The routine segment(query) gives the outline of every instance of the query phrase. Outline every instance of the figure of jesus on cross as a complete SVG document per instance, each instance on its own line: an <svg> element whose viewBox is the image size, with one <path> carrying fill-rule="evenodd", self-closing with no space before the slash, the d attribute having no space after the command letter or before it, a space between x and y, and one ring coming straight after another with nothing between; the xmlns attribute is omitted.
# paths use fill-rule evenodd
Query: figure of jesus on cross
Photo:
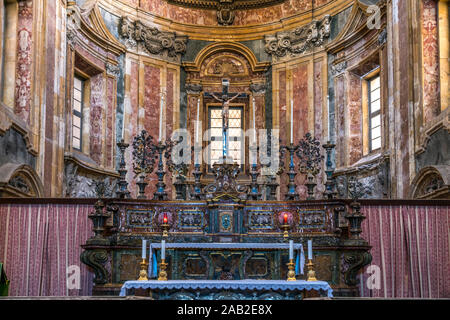
<svg viewBox="0 0 450 320"><path fill-rule="evenodd" d="M231 97L228 92L229 84L229 80L223 78L222 83L223 90L221 98L217 97L214 93L209 93L213 98L222 103L222 117L223 121L222 125L223 131L223 156L225 160L228 156L228 133L229 109L230 103L241 95L241 93L238 93Z"/></svg>

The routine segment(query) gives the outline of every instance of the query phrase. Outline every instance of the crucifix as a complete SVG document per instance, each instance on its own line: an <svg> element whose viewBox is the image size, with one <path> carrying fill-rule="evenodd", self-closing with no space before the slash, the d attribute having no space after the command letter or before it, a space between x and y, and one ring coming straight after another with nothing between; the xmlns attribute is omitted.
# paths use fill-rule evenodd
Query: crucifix
<svg viewBox="0 0 450 320"><path fill-rule="evenodd" d="M228 153L228 136L229 106L232 101L239 97L247 97L246 93L238 93L234 95L230 95L228 91L229 87L229 80L223 78L222 83L222 93L219 99L220 94L212 93L205 93L205 96L211 96L216 100L222 103L222 115L223 123L222 121L223 135L223 157L227 159Z"/></svg>

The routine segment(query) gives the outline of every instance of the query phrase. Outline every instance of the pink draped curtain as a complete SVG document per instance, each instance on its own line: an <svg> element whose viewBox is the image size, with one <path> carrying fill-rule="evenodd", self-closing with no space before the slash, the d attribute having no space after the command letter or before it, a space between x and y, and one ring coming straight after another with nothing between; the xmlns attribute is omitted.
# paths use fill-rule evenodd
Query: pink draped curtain
<svg viewBox="0 0 450 320"><path fill-rule="evenodd" d="M4 263L8 277L11 281L10 296L64 296L91 295L93 275L80 260L81 246L92 234L92 224L87 216L92 209L92 205L56 204L0 204L0 260ZM367 272L362 273L361 282L361 295L367 297L380 297L393 298L410 297L437 298L450 297L450 238L449 233L450 223L449 208L445 206L364 206L361 211L368 217L363 223L363 237L369 241L373 258L371 265L380 268L380 288L369 289L367 285L368 279L371 275ZM80 289L70 289L66 286L68 266L78 266L80 270Z"/></svg>
<svg viewBox="0 0 450 320"><path fill-rule="evenodd" d="M92 209L91 205L53 204L24 204L20 205L12 204L0 204L0 259L4 264L7 275L10 280L9 296L82 296L91 295L92 289L92 274L80 260L80 255L82 251L81 245L92 235L92 223L87 216ZM67 269L71 266L78 266L80 271L80 284L79 289L69 289L66 283L68 276L75 275L73 270Z"/></svg>
<svg viewBox="0 0 450 320"><path fill-rule="evenodd" d="M361 281L361 295L367 297L400 298L404 297L413 298L450 298L450 277L449 272L450 265L449 206L419 206L397 205L395 206L365 206L361 210L367 218L363 223L363 230L362 237L367 240L372 247L371 253L373 257L371 265L378 266L380 271L380 288L369 289L367 283L374 271L364 272Z"/></svg>

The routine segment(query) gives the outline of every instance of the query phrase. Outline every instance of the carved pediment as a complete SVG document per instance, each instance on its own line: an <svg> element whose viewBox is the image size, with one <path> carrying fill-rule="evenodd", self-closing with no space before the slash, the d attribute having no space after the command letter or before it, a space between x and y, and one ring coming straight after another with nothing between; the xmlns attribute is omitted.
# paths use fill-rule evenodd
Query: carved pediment
<svg viewBox="0 0 450 320"><path fill-rule="evenodd" d="M371 6L363 3L359 0L355 1L355 2L346 24L334 40L326 48L328 52L335 54L343 49L351 46L352 44L360 39L369 32L375 29L379 32L379 38L378 40L380 45L384 44L387 35L386 30L383 25L385 20L386 10L386 4L385 0L378 1L377 5L373 5Z"/></svg>
<svg viewBox="0 0 450 320"><path fill-rule="evenodd" d="M443 165L437 166L429 166L422 169L416 176L412 183L411 196L414 199L447 199L450 195L450 170L449 166Z"/></svg>
<svg viewBox="0 0 450 320"><path fill-rule="evenodd" d="M86 42L86 40L100 47L104 50L112 53L117 56L125 52L125 48L112 34L108 29L101 14L96 1L87 1L81 8L75 4L70 4L67 9L67 43L72 47L78 42Z"/></svg>
<svg viewBox="0 0 450 320"><path fill-rule="evenodd" d="M172 59L181 60L181 56L186 52L186 45L188 40L187 36L178 35L174 32L169 32L161 31L157 28L144 25L141 21L134 21L126 17L121 17L119 25L119 34L127 47L130 49L134 49L137 47L141 47L150 54Z"/></svg>
<svg viewBox="0 0 450 320"><path fill-rule="evenodd" d="M291 57L300 55L308 52L313 48L322 46L330 36L330 29L331 17L327 14L321 21L313 21L307 25L290 31L279 32L274 35L265 35L265 51L275 60L289 56Z"/></svg>

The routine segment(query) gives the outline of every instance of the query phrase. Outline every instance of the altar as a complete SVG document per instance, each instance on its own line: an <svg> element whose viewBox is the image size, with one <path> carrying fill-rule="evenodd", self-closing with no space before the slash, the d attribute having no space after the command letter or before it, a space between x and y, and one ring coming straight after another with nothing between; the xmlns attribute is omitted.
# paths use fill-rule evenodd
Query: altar
<svg viewBox="0 0 450 320"><path fill-rule="evenodd" d="M329 142L323 145L309 133L295 145L292 138L289 145L279 146L271 140L269 162L258 163L258 144L255 130L249 147L251 164L247 169L231 157L229 135L229 102L246 93L229 95L228 91L229 81L223 80L223 94L209 93L222 103L222 157L214 163L201 165L200 132L196 128L194 148L184 139L163 141L160 134L157 142L144 130L133 139L133 166L138 188L137 199L131 199L126 176L125 150L130 146L122 140L118 145L120 152L118 191L118 198L112 199L99 198L91 215L95 234L83 246L82 261L95 272L93 293L97 295L125 295L128 289L148 289L148 293L158 299L184 298L189 299L217 299L225 296L241 299L300 299L313 289L322 295L331 296L331 291L340 296L358 296L358 272L371 261L370 246L361 236L361 223L364 218L357 200L361 193L361 186L356 182L349 186L353 198L352 202L335 198L336 192L331 157L334 146ZM149 184L147 176L155 170L157 180L152 200L147 199L146 188ZM306 200L300 200L296 177L299 173L305 176ZM315 189L320 180L317 176L325 172L322 199L316 199L317 193ZM173 190L168 189L165 177L170 171ZM308 244L308 258L306 264L303 248ZM187 162L177 162L180 151ZM192 151L194 165L190 167ZM169 192L176 200L169 200Z"/></svg>
<svg viewBox="0 0 450 320"><path fill-rule="evenodd" d="M129 281L125 282L120 291L120 296L133 295L138 290L146 290L145 295L158 300L301 300L308 296L329 297L333 297L333 290L326 281L300 281L266 280L248 280L230 280L226 281L210 280L180 280L160 281L156 280L144 281Z"/></svg>

